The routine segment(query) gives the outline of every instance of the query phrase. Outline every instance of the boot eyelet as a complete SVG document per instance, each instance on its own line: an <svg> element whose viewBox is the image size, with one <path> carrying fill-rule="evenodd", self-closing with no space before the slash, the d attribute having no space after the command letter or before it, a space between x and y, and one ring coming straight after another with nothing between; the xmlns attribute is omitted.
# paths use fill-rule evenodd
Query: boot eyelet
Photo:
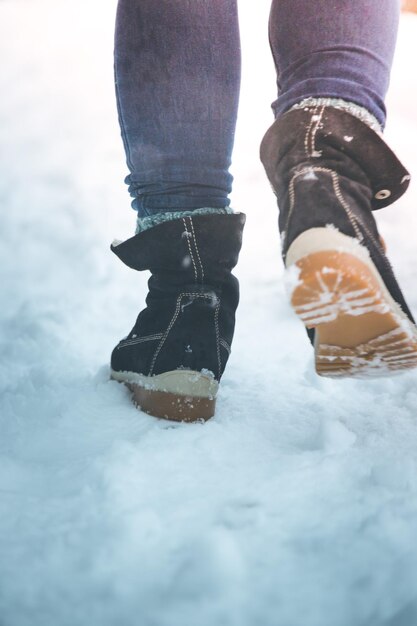
<svg viewBox="0 0 417 626"><path fill-rule="evenodd" d="M384 200L390 197L391 195L391 191L387 189L382 189L375 194L375 198L379 200Z"/></svg>

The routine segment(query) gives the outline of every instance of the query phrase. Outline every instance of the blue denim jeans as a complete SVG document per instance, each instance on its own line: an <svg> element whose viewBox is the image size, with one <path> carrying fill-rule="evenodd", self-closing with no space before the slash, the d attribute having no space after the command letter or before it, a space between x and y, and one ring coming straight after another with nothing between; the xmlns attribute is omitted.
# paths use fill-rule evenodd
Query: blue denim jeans
<svg viewBox="0 0 417 626"><path fill-rule="evenodd" d="M230 170L240 86L240 48L237 0L118 0L115 43L115 76L119 118L130 174L126 179L133 201L132 205L141 217L168 211L194 210L203 207L221 208L229 205L232 178ZM383 127L385 120L384 99L388 85L397 32L400 0L273 0L269 25L269 37L277 74L278 95L273 107L276 117L307 97L332 97L359 104L373 114Z"/></svg>

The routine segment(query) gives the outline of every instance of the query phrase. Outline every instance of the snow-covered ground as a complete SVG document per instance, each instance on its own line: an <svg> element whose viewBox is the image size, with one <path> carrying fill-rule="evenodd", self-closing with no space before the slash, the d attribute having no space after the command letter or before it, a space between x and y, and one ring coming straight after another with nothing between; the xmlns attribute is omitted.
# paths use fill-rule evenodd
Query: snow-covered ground
<svg viewBox="0 0 417 626"><path fill-rule="evenodd" d="M122 181L125 168L114 103L112 72L112 32L116 0L1 0L0 5L0 125L1 271L0 466L0 626L414 626L417 622L417 371L382 381L334 381L316 378L304 330L289 308L284 294L274 200L257 157L259 139L272 120L269 105L274 96L274 78L266 40L267 1L241 4L245 70L234 170L236 181L233 205L249 215L239 270L242 293L234 351L221 387L216 418L204 425L174 425L142 414L133 407L123 386L108 380L108 357L115 342L129 330L144 299L146 277L126 269L108 250L110 240L132 235L135 220ZM417 52L417 16L404 16L391 89L387 137L417 178L417 76L414 65ZM417 183L403 199L378 215L393 263L412 307L417 312Z"/></svg>

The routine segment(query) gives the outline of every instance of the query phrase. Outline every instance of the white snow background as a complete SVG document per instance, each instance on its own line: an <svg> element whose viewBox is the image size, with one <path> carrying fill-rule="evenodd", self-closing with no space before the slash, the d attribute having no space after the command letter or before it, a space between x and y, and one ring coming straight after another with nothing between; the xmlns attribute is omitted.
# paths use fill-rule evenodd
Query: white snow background
<svg viewBox="0 0 417 626"><path fill-rule="evenodd" d="M267 43L268 2L240 3L245 72L233 171L236 179L233 206L249 215L238 272L242 294L233 353L221 386L216 417L206 424L175 425L149 417L132 407L126 388L109 380L108 361L112 346L129 331L144 300L147 278L127 269L109 250L110 240L133 235L135 216L122 180L126 172L115 107L112 70L114 0L0 0L0 197L1 201L0 538L0 626L414 626L417 622L417 371L378 381L332 381L318 378L313 372L312 353L303 328L288 306L283 286L275 201L258 160L258 143L272 120L270 103L274 98L274 76ZM406 14L402 22L389 102L389 121L386 136L417 179L417 72L417 17ZM393 262L412 308L417 312L417 186L415 181L404 199L379 213L379 222Z"/></svg>

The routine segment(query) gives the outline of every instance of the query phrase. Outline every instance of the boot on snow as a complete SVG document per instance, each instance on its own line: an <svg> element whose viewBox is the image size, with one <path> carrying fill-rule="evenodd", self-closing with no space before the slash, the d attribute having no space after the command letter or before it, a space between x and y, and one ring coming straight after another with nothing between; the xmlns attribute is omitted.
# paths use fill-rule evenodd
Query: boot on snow
<svg viewBox="0 0 417 626"><path fill-rule="evenodd" d="M388 261L372 212L390 204L399 198L408 187L410 176L380 136L363 122L347 112L328 106L307 107L289 111L276 121L267 132L261 144L261 159L278 201L282 250L294 310L303 322L314 345L316 370L319 375L338 377L383 375L417 366L417 328Z"/></svg>
<svg viewBox="0 0 417 626"><path fill-rule="evenodd" d="M127 265L135 270L151 270L145 310L141 311L131 332L114 349L111 358L111 378L127 384L132 391L135 403L143 410L155 416L178 421L191 421L210 418L214 413L218 384L223 373L229 356L234 332L235 314L239 299L238 280L230 273L238 260L245 218L243 214L210 214L175 219L153 227L112 248L113 252Z"/></svg>

